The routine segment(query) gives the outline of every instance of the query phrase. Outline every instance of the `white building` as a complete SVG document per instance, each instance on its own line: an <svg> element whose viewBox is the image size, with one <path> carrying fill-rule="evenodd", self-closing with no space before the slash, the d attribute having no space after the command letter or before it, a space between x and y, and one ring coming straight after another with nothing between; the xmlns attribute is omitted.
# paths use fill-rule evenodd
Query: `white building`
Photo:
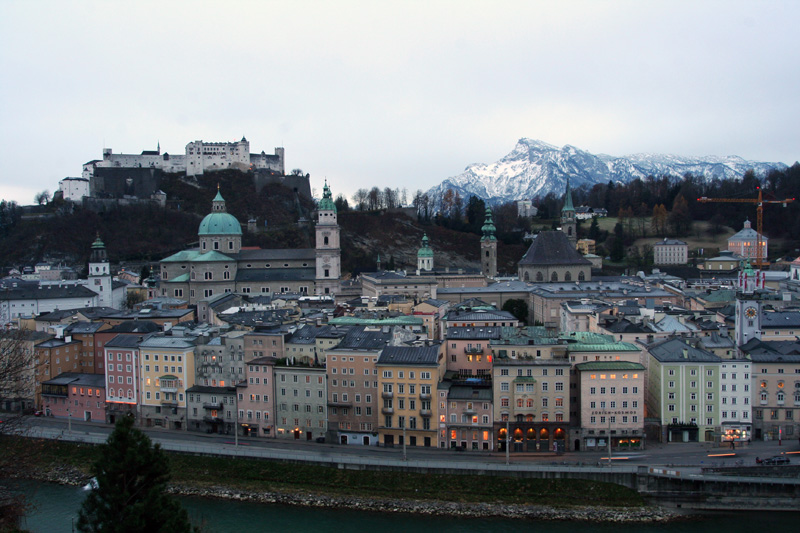
<svg viewBox="0 0 800 533"><path fill-rule="evenodd" d="M59 182L59 189L62 193L63 199L75 202L80 202L83 197L90 196L90 183L89 179L82 177L67 177Z"/></svg>
<svg viewBox="0 0 800 533"><path fill-rule="evenodd" d="M665 239L654 244L654 264L659 265L685 265L688 261L688 246L686 242L674 239Z"/></svg>
<svg viewBox="0 0 800 533"><path fill-rule="evenodd" d="M529 218L537 216L538 212L538 208L532 205L532 200L517 200L517 211L518 217Z"/></svg>
<svg viewBox="0 0 800 533"><path fill-rule="evenodd" d="M744 258L755 259L757 255L758 234L756 230L752 229L750 220L744 221L744 228L732 236L728 240L728 250ZM761 257L767 259L768 241L768 237L762 234L760 237L761 251Z"/></svg>
<svg viewBox="0 0 800 533"><path fill-rule="evenodd" d="M89 161L83 165L82 178L88 180L93 178L95 168L102 167L133 168L149 168L160 169L166 172L186 172L187 176L201 175L208 171L236 168L243 171L251 169L264 169L273 171L281 174L285 174L284 149L280 147L275 148L275 154L267 154L263 151L257 154L250 153L250 143L243 137L239 142L213 142L209 143L199 140L188 143L185 148L185 153L181 155L162 154L159 146L156 151L146 150L138 154L114 154L111 148L103 148L103 159Z"/></svg>
<svg viewBox="0 0 800 533"><path fill-rule="evenodd" d="M722 426L723 442L735 442L746 441L751 435L751 429L752 425L750 400L751 396L751 362L746 359L737 359L733 360L723 360L721 367L720 384L721 405L720 410L720 421Z"/></svg>

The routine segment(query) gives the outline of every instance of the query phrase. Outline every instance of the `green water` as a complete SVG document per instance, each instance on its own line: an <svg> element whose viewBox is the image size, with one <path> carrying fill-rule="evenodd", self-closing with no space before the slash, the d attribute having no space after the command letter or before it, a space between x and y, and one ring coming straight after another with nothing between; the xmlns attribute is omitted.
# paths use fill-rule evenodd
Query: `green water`
<svg viewBox="0 0 800 533"><path fill-rule="evenodd" d="M602 524L501 519L475 519L434 517L406 514L389 514L343 510L329 510L269 504L262 504L193 498L180 498L195 522L203 523L207 532L284 531L319 533L349 531L379 531L383 533L434 532L438 533L463 532L507 532L517 530L543 530L547 533L618 533L622 532L651 533L748 533L755 531L796 531L800 513L749 513L708 514L692 520L662 525L622 524ZM22 526L35 533L69 533L77 516L77 512L86 493L79 488L47 484L25 483L23 489L35 506Z"/></svg>

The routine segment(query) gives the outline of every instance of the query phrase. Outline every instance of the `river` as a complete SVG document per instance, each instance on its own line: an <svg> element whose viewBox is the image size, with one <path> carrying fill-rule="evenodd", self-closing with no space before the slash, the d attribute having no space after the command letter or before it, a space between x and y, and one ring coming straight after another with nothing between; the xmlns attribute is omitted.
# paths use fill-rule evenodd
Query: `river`
<svg viewBox="0 0 800 533"><path fill-rule="evenodd" d="M544 522L528 520L454 518L323 509L196 498L180 497L181 501L195 522L204 524L204 532L222 533L234 531L292 531L321 533L346 531L380 531L384 533L428 532L445 533L457 532L502 533L522 529L531 530L540 528L552 533L663 533L751 533L755 531L794 531L800 518L798 513L761 512L704 514L695 520L661 524L596 524L580 522ZM23 484L23 490L35 507L26 518L21 526L35 533L70 533L86 493L79 487L29 482Z"/></svg>

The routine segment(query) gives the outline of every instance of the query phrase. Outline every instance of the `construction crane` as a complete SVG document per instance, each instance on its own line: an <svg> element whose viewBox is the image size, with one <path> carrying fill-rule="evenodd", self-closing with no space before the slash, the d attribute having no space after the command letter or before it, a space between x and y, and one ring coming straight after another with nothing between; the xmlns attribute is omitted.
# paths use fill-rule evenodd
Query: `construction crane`
<svg viewBox="0 0 800 533"><path fill-rule="evenodd" d="M757 268L762 270L763 262L762 246L763 224L763 208L764 204L782 204L785 208L787 203L795 201L795 198L780 200L763 200L762 189L758 187L758 198L743 198L739 199L733 198L715 198L701 197L696 201L705 203L714 202L737 203L749 203L757 205L757 227L756 260Z"/></svg>

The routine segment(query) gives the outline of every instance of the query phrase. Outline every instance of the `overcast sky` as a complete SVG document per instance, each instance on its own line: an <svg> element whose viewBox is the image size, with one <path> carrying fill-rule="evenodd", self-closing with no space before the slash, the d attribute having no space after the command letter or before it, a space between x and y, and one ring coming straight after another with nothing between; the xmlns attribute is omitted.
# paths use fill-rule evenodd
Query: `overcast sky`
<svg viewBox="0 0 800 533"><path fill-rule="evenodd" d="M0 0L0 198L30 204L39 190L55 191L61 178L80 175L82 163L102 156L103 146L120 153L137 153L160 144L163 152L182 153L190 140L233 141L246 136L254 153L285 146L287 170L302 167L318 192L327 176L335 195L374 186L425 190L473 163L493 162L511 151L519 137L527 137L612 155L648 152L687 155L737 155L750 159L791 164L800 158L800 2L556 1L279 1L152 2Z"/></svg>

